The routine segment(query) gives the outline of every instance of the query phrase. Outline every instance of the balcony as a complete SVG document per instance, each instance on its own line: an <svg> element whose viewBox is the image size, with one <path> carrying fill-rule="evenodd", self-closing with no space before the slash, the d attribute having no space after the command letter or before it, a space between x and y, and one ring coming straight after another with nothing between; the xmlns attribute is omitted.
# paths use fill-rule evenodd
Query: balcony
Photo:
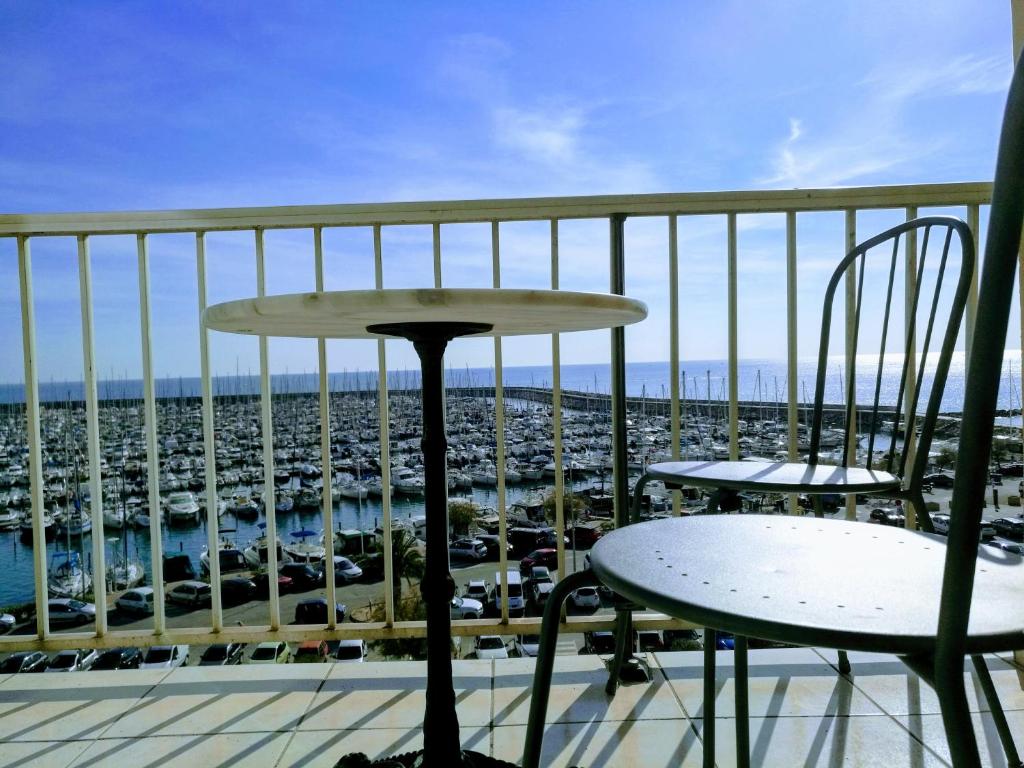
<svg viewBox="0 0 1024 768"><path fill-rule="evenodd" d="M780 236L772 267L786 278L775 302L784 307L787 378L776 408L786 426L784 452L796 459L802 394L798 390L798 298L803 282L797 224L823 215L840 222L834 254L870 229L859 221L876 213L905 218L938 210L960 214L980 236L991 185L967 183L838 189L127 213L0 216L0 246L18 257L24 350L24 440L13 442L26 468L34 540L31 555L34 598L18 634L0 637L0 654L21 649L107 648L124 645L353 638L391 640L424 636L424 622L404 619L396 600L402 579L386 556L383 582L367 594L329 578L321 591L327 602L377 602L379 613L358 623L328 617L324 625L290 625L291 601L270 578L267 598L242 619L222 596L220 562L212 557L208 579L214 587L210 611L184 612L165 608L165 593L174 585L159 572L171 535L155 513L148 527L148 581L154 589L155 616L127 627L114 606L117 590L95 589L96 623L85 633L58 632L49 624L47 554L42 537L48 417L61 407L41 397L36 326L32 248L62 243L77 253L81 302L83 485L89 485L91 524L100 531L109 495L103 469L109 401L101 396L91 250L114 241L137 271L140 394L137 400L148 509L162 508L161 478L170 449L159 388L151 266L161 244L188 236L200 314L207 303L218 239L227 232L254 257L258 295L280 292L268 277L268 239L280 230L305 243L314 266L308 282L321 290L326 283L324 237L337 229L363 233L372 249L372 287L381 288L393 233L428 228L429 282L446 288L448 232L482 227L488 243L484 258L495 288L516 257L502 247L502 233L524 223L543 229L550 279L536 288L572 287L560 273L564 232L582 219L606 232L592 242L614 291L646 268L629 259L633 222L662 231L663 314L648 321L645 333L663 338L669 386L659 405L617 381L598 401L636 413L665 410L666 458L680 458L688 391L678 385L686 335L680 321L680 289L691 267L680 256L680 230L697 221L717 221L723 234L720 258L728 354L721 390L706 400L721 409L725 451L738 457L743 409L737 340L744 311L736 295L746 230L767 222ZM204 763L331 764L344 752L365 751L373 756L419 747L425 665L418 662L372 663L104 673L0 679L0 763L100 765L129 753L143 765L179 757ZM751 653L754 763L940 765L947 761L936 704L927 688L892 658L852 656L853 680L838 677L829 651L774 648ZM544 762L553 765L700 764L700 656L691 652L654 653L655 683L623 688L612 701L603 695L604 667L595 656L575 656L575 649L558 657ZM274 486L279 412L265 339L261 339L257 393L218 392L210 336L196 325L196 336L181 335L181 343L195 344L201 369L194 426L202 451L201 485L207 499L215 498L225 456L217 410L227 403L249 403L263 487ZM516 761L522 745L533 662L527 659L489 662L460 660L455 671L465 746ZM373 408L380 473L383 549L392 551L392 426L411 389L395 386L384 343L379 342L378 367L364 389ZM503 538L508 494L505 400L526 395L505 385L501 343L494 344L494 381L484 394L493 415L495 501ZM551 416L544 424L554 467L566 460L564 402L590 395L562 387L560 358L569 337L550 336ZM319 411L313 459L332 466L332 397L323 341L310 363L318 370L305 406ZM456 635L536 633L538 617L512 618L505 599L491 617L455 622ZM989 660L1013 728L1023 725L1024 696L1013 659ZM559 573L582 567L563 537L568 521L562 493L567 480L558 471L553 478ZM729 765L731 673L725 653L720 668L720 763ZM630 467L618 459L609 468L615 514L623 508ZM611 628L611 612L567 618L566 634ZM211 503L203 518L205 544L215 551L225 526ZM94 573L104 574L110 556L101 536L93 536L87 550ZM991 764L1002 764L998 741L982 713ZM680 627L666 617L643 615L638 628ZM610 344L611 357L628 360L629 336ZM285 534L272 513L265 515L268 541ZM334 531L333 505L325 504L319 526ZM623 443L626 435L608 419L609 445ZM976 305L971 299L966 323L969 340ZM669 510L679 514L683 500L672 493ZM332 562L334 537L325 537L327 562ZM503 547L495 571L512 562ZM795 498L783 510L798 513Z"/></svg>
<svg viewBox="0 0 1024 768"><path fill-rule="evenodd" d="M425 665L417 662L384 663L184 668L170 672L140 671L92 672L67 675L17 675L0 680L0 765L14 767L62 765L81 767L126 763L140 767L170 764L331 767L342 754L357 751L374 758L420 747ZM750 652L752 765L942 766L950 764L937 706L932 691L894 657L853 653L853 677L838 676L833 652L810 649L765 649ZM604 695L605 667L597 656L560 656L556 665L542 764L552 766L587 765L701 766L701 652L652 653L653 684L623 686L613 700ZM455 680L463 744L468 749L515 761L521 756L533 669L533 660L456 661ZM731 653L719 652L717 739L719 765L734 765ZM1012 729L1024 727L1024 703L1019 670L1008 660L988 659ZM993 725L974 682L968 685L984 765L1005 765Z"/></svg>

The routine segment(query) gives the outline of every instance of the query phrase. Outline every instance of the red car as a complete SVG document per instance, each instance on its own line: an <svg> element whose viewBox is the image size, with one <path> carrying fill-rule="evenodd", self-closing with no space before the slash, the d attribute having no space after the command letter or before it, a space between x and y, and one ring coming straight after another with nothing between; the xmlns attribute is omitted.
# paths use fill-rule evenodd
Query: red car
<svg viewBox="0 0 1024 768"><path fill-rule="evenodd" d="M529 574L534 566L545 566L552 570L557 570L557 550L554 548L542 548L531 552L520 561L520 572L525 575Z"/></svg>

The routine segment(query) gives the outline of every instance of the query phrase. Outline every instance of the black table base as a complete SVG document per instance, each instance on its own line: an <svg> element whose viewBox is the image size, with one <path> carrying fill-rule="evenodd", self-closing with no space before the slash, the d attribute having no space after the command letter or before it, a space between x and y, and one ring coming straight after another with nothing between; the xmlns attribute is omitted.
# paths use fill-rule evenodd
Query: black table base
<svg viewBox="0 0 1024 768"><path fill-rule="evenodd" d="M449 569L448 538L446 441L444 403L443 355L448 342L457 337L488 332L494 326L486 323L411 322L368 326L369 333L405 338L412 342L420 359L422 387L422 441L426 526L426 560L421 589L426 605L427 643L427 679L423 750L371 762L362 754L345 755L336 765L340 768L361 768L365 766L415 768L476 768L484 766L508 766L512 764L461 748L452 673L450 604L455 588Z"/></svg>

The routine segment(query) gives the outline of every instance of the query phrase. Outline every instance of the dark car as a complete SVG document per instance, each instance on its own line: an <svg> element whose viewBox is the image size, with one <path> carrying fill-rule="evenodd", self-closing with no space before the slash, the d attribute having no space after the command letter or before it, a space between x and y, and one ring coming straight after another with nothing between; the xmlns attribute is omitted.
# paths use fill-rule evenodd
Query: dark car
<svg viewBox="0 0 1024 768"><path fill-rule="evenodd" d="M875 508L870 511L869 516L869 522L898 527L902 527L905 523L905 516L892 508Z"/></svg>
<svg viewBox="0 0 1024 768"><path fill-rule="evenodd" d="M375 553L352 559L358 565L362 570L364 581L378 581L384 579L384 561L382 553Z"/></svg>
<svg viewBox="0 0 1024 768"><path fill-rule="evenodd" d="M219 644L210 645L203 653L197 666L219 666L240 664L247 644L237 643Z"/></svg>
<svg viewBox="0 0 1024 768"><path fill-rule="evenodd" d="M532 551L520 561L520 572L524 575L531 573L533 566L545 566L552 570L557 570L557 550L553 548L543 548Z"/></svg>
<svg viewBox="0 0 1024 768"><path fill-rule="evenodd" d="M615 652L615 637L613 632L609 631L593 631L584 633L584 643L583 648L578 652L581 654L611 654Z"/></svg>
<svg viewBox="0 0 1024 768"><path fill-rule="evenodd" d="M922 479L923 482L931 485L936 488L953 488L954 480L953 476L943 473L932 473L934 474L925 475Z"/></svg>
<svg viewBox="0 0 1024 768"><path fill-rule="evenodd" d="M193 564L187 554L181 553L165 554L163 557L163 574L165 581L172 582L186 580L193 580L197 578L197 574Z"/></svg>
<svg viewBox="0 0 1024 768"><path fill-rule="evenodd" d="M267 573L258 573L251 578L255 586L255 598L264 600L269 598L269 578ZM278 593L281 594L292 591L293 585L293 581L290 577L279 574L277 579L278 587Z"/></svg>
<svg viewBox="0 0 1024 768"><path fill-rule="evenodd" d="M41 652L21 651L12 654L5 659L0 664L0 673L8 674L15 673L43 672L49 662L49 658L46 654Z"/></svg>
<svg viewBox="0 0 1024 768"><path fill-rule="evenodd" d="M1016 518L1001 518L990 521L990 525L994 528L997 534L1006 538L1024 542L1024 519Z"/></svg>
<svg viewBox="0 0 1024 768"><path fill-rule="evenodd" d="M326 598L314 598L299 602L295 608L295 624L326 624L328 619L328 604ZM340 603L336 603L336 622L343 622L347 613L347 607Z"/></svg>
<svg viewBox="0 0 1024 768"><path fill-rule="evenodd" d="M256 585L252 580L242 577L232 577L221 580L221 598L224 605L238 605L252 600L255 596L257 590Z"/></svg>
<svg viewBox="0 0 1024 768"><path fill-rule="evenodd" d="M496 561L500 559L501 546L500 545L500 537L496 534L479 534L474 537L484 544L487 550L486 559ZM510 557L514 549L510 543L506 545L506 553Z"/></svg>
<svg viewBox="0 0 1024 768"><path fill-rule="evenodd" d="M134 647L123 647L102 651L90 668L91 671L129 669L137 669L143 660L143 656L140 650Z"/></svg>
<svg viewBox="0 0 1024 768"><path fill-rule="evenodd" d="M307 591L320 585L322 580L321 574L309 565L304 563L285 563L280 566L279 571L280 575L286 576L293 580L292 587L294 591Z"/></svg>

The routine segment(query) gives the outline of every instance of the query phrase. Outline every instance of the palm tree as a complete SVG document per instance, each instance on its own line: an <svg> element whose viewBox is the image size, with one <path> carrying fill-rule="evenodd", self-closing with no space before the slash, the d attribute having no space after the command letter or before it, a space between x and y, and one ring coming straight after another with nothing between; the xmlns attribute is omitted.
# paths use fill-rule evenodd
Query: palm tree
<svg viewBox="0 0 1024 768"><path fill-rule="evenodd" d="M423 556L418 548L415 537L408 531L404 529L393 530L392 539L393 596L396 607L400 604L402 590L401 581L404 576L411 590L413 584L413 579L419 579L423 577L425 564Z"/></svg>

